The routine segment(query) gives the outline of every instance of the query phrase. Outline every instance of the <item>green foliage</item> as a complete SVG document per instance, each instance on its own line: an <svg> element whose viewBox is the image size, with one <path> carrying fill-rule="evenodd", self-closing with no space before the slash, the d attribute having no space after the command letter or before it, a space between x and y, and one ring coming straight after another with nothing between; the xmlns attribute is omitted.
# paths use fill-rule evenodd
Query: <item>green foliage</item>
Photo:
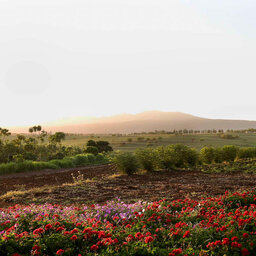
<svg viewBox="0 0 256 256"><path fill-rule="evenodd" d="M174 156L174 149L171 147L161 147L163 146L156 148L157 163L157 167L160 169L171 169L175 167L174 165L175 161Z"/></svg>
<svg viewBox="0 0 256 256"><path fill-rule="evenodd" d="M223 161L228 161L226 162L234 161L237 155L238 149L236 146L232 145L226 145L222 147L222 157Z"/></svg>
<svg viewBox="0 0 256 256"><path fill-rule="evenodd" d="M95 141L93 140L89 140L87 143L87 147L90 146L98 147L97 146L97 145Z"/></svg>
<svg viewBox="0 0 256 256"><path fill-rule="evenodd" d="M207 147L201 148L199 156L201 163L208 164L214 163L229 162L233 161L237 158L239 158L239 153L240 149L233 145L226 145L221 148ZM241 150L241 154L246 151Z"/></svg>
<svg viewBox="0 0 256 256"><path fill-rule="evenodd" d="M175 168L192 167L196 166L198 162L198 154L196 150L187 146L181 144L178 144L174 145L170 145L166 147L158 147L156 150L157 157L158 161L158 165L160 168L169 169Z"/></svg>
<svg viewBox="0 0 256 256"><path fill-rule="evenodd" d="M74 167L91 165L96 164L104 164L109 162L109 159L105 156L101 154L99 154L96 156L92 154L81 154L71 157L66 157L63 159L57 159L46 162L34 161L30 161L16 162L18 163L12 162L8 163L0 164L0 175L5 174L23 172L39 170L46 169L70 168Z"/></svg>
<svg viewBox="0 0 256 256"><path fill-rule="evenodd" d="M154 149L150 148L146 149L140 149L136 150L135 154L140 164L143 168L144 169L149 172L153 171L156 167L157 158L156 151Z"/></svg>
<svg viewBox="0 0 256 256"><path fill-rule="evenodd" d="M86 146L87 146L86 152L89 153L91 153L96 152L95 149L90 148L92 147L97 148L99 154L100 153L113 151L113 148L110 146L108 141L97 141L97 142L93 140L90 140L88 141ZM90 150L94 151L92 152L89 152ZM89 151L88 151L87 150L89 147Z"/></svg>
<svg viewBox="0 0 256 256"><path fill-rule="evenodd" d="M215 148L211 147L206 147L208 146L204 147L200 150L199 157L201 162L203 163L210 164L214 162L215 160L216 155L216 151Z"/></svg>
<svg viewBox="0 0 256 256"><path fill-rule="evenodd" d="M117 167L121 172L129 175L133 174L137 172L139 168L139 163L136 157L133 153L127 152L117 154L115 158L114 159L115 164L116 162Z"/></svg>
<svg viewBox="0 0 256 256"><path fill-rule="evenodd" d="M85 151L86 153L90 153L96 155L100 152L99 151L97 147L93 146L87 146L86 150Z"/></svg>
<svg viewBox="0 0 256 256"><path fill-rule="evenodd" d="M198 161L198 154L196 150L182 144L175 144L177 145L172 145L174 155L175 163L175 167L187 167L196 166L196 165Z"/></svg>
<svg viewBox="0 0 256 256"><path fill-rule="evenodd" d="M96 146L98 149L99 153L106 152L114 151L112 150L114 149L110 146L108 141L98 141L96 142Z"/></svg>
<svg viewBox="0 0 256 256"><path fill-rule="evenodd" d="M239 148L238 153L237 151L237 155L238 159L255 158L256 156L256 147L248 147L246 148Z"/></svg>

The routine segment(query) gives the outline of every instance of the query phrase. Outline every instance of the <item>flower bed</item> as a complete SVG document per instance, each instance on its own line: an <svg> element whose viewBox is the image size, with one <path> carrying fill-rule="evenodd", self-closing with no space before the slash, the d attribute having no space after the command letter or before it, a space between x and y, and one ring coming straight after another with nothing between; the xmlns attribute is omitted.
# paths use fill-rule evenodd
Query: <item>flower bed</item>
<svg viewBox="0 0 256 256"><path fill-rule="evenodd" d="M108 202L104 205L94 205L77 207L73 206L49 205L50 204L23 206L16 205L7 209L0 209L0 255L64 255L160 255L168 255L172 256L179 255L256 255L256 203L256 193L252 192L242 193L226 194L221 197L215 198L208 197L198 201L186 199L169 202L165 200L150 203L144 202L137 202L133 204L126 204L118 200Z"/></svg>

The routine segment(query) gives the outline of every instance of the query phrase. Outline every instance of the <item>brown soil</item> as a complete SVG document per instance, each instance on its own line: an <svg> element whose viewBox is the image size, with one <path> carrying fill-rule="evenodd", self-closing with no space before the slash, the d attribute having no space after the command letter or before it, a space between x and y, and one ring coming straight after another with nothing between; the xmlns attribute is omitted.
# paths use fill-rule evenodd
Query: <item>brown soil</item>
<svg viewBox="0 0 256 256"><path fill-rule="evenodd" d="M77 177L79 168L56 171L45 171L34 173L16 174L5 176L0 176L0 195L4 195L7 191L24 190L42 187L42 190L25 194L21 196L8 197L0 199L0 207L10 205L17 203L42 203L46 202L53 203L66 203L64 204L77 203L96 202L101 203L114 198L119 197L125 201L144 200L150 201L165 198L169 199L188 198L198 199L204 195L209 195L213 196L222 194L226 191L250 190L256 188L256 174L234 173L219 173L209 174L198 171L186 171L182 170L176 171L161 171L157 172L140 174L129 176L125 175L113 176L117 172L113 165L104 165L84 168L80 168L80 172L84 175L84 180L89 179L89 181L71 185L61 185L67 183L73 183L71 172Z"/></svg>

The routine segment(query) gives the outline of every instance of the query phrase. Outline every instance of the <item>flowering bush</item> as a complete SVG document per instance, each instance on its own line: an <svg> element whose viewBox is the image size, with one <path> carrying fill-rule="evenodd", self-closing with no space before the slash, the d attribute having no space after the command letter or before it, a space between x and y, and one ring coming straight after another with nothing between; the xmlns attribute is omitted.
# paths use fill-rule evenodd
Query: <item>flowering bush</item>
<svg viewBox="0 0 256 256"><path fill-rule="evenodd" d="M138 202L131 204L126 204L119 200L107 202L103 205L94 205L77 207L73 206L49 205L51 204L23 206L16 205L5 209L0 209L0 256L9 255L13 256L24 255L78 255L167 255L171 256L182 255L199 255L203 256L210 255L256 255L256 249L256 192L252 192L227 194L215 198L209 197L196 201L188 199L171 201L162 200L150 203L144 202Z"/></svg>

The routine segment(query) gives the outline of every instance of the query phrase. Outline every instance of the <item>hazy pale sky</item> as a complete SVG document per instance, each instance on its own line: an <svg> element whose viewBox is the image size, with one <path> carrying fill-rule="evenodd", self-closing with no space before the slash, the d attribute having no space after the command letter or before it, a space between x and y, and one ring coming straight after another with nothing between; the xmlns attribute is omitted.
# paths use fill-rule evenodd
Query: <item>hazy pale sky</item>
<svg viewBox="0 0 256 256"><path fill-rule="evenodd" d="M136 113L148 110L178 111L211 118L256 119L256 0L250 0L122 0L41 0L0 0L0 88L1 92L0 109L0 126L25 125L37 124L65 117L80 116L103 116L124 113Z"/></svg>

